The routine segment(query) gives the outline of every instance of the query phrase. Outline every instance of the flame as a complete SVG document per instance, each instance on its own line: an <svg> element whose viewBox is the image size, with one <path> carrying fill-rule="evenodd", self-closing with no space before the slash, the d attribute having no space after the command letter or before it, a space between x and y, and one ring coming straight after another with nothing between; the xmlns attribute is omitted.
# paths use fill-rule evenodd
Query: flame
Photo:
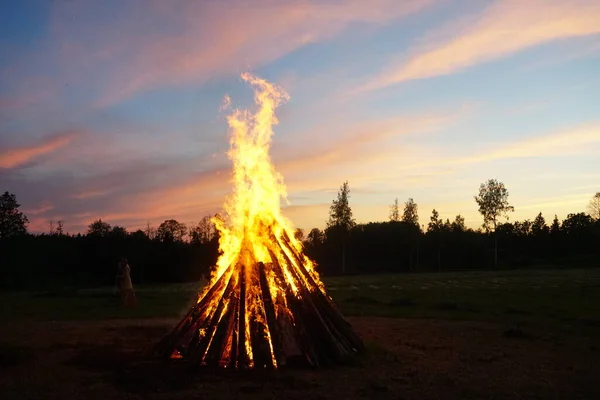
<svg viewBox="0 0 600 400"><path fill-rule="evenodd" d="M231 134L229 157L233 163L233 192L224 205L224 213L216 216L213 221L220 234L219 242L220 254L208 284L186 316L156 345L155 350L160 356L190 360L208 366L220 366L226 368L274 368L299 361L307 365L317 366L341 362L364 350L362 342L342 316L327 293L315 269L315 264L304 255L302 243L296 239L292 223L281 214L280 201L287 198L282 176L275 169L269 155L273 127L278 123L274 110L290 98L283 89L251 74L242 74L242 79L253 86L258 111L235 110L227 118ZM227 107L230 103L227 96L225 103Z"/></svg>
<svg viewBox="0 0 600 400"><path fill-rule="evenodd" d="M229 157L233 163L233 193L224 204L224 216L217 217L212 220L220 234L219 245L221 253L213 270L210 281L198 299L198 304L208 296L211 298L203 315L214 315L218 324L231 307L244 315L243 333L238 331L240 323L232 323L231 330L236 332L236 337L243 338L248 367L254 367L254 349L251 340L254 334L251 330L251 325L263 329L273 366L277 367L272 333L267 322L267 313L261 292L261 273L266 280L276 319L280 313L290 316L284 291L288 287L297 298L301 297L299 286L307 287L309 291L319 290L325 295L325 289L315 269L315 264L304 255L302 243L295 238L293 224L281 214L281 200L286 199L287 193L283 178L276 170L269 156L273 127L278 124L274 110L290 98L282 88L248 73L243 73L240 77L254 87L254 99L259 108L255 113L245 110L234 110L227 118L231 134ZM221 355L223 360L228 359L234 349L233 337L228 337ZM230 285L234 285L239 293L230 298L223 299ZM208 349L216 331L200 332L199 336L210 335ZM281 273L276 275L273 265L277 265ZM220 283L228 281L228 285Z"/></svg>

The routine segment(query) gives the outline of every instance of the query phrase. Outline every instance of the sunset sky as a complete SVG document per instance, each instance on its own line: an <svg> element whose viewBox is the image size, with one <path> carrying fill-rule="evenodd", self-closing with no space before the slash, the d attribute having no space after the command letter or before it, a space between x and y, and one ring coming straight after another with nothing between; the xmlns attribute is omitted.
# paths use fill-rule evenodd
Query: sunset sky
<svg viewBox="0 0 600 400"><path fill-rule="evenodd" d="M434 207L445 220L461 213L470 227L477 228L482 222L473 198L481 183L492 177L506 184L515 210L510 220L533 219L541 210L547 219L585 211L589 200L600 188L600 0L537 0L467 1L451 0L264 1L24 0L0 2L0 190L15 193L30 221L30 231L46 231L50 220L64 220L67 232L84 232L91 221L99 218L132 230L173 218L188 224L219 211L231 188L227 112L220 109L226 93L236 108L253 108L252 89L239 78L246 70L282 86L292 98L277 111L281 123L275 128L271 155L289 190L284 212L300 229L324 228L330 205L344 179L349 181L352 207L357 222L384 221L396 196L401 203L412 197L418 205L421 223L426 225Z"/></svg>

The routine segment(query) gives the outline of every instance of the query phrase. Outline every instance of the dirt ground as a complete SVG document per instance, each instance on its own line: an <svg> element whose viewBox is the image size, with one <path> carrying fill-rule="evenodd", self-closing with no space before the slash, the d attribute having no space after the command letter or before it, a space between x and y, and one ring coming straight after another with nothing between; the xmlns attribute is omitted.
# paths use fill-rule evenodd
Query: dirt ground
<svg viewBox="0 0 600 400"><path fill-rule="evenodd" d="M349 319L368 346L370 352L355 366L324 370L244 371L211 371L158 362L147 357L146 350L177 321L161 319L76 322L59 322L0 324L0 398L5 399L220 399L233 398L256 399L320 399L381 398L400 399L535 398L600 399L600 351L598 338L582 335L518 329L483 323L430 320L355 317Z"/></svg>

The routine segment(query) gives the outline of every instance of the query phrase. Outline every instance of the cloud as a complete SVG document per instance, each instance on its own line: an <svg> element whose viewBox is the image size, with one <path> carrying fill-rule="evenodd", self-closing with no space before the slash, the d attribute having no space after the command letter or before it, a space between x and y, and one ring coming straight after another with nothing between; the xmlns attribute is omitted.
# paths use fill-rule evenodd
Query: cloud
<svg viewBox="0 0 600 400"><path fill-rule="evenodd" d="M0 151L0 168L11 169L24 165L38 158L43 155L51 153L69 144L79 133L67 132L65 133L61 133L50 137L38 144L30 146L20 147L8 150Z"/></svg>
<svg viewBox="0 0 600 400"><path fill-rule="evenodd" d="M354 123L350 126L344 124L336 126L326 125L325 131L317 130L302 135L304 143L310 143L311 147L303 151L296 146L284 149L274 157L276 166L286 177L298 174L305 174L311 171L317 172L320 177L335 173L348 173L348 169L339 168L343 165L350 166L359 170L363 169L367 164L378 164L381 168L386 160L397 161L398 157L408 148L409 138L421 137L453 124L470 114L471 107L460 107L455 109L364 121L360 123Z"/></svg>
<svg viewBox="0 0 600 400"><path fill-rule="evenodd" d="M40 206L36 208L32 208L24 209L23 211L28 215L37 215L46 213L54 209L53 205L47 202L43 202Z"/></svg>
<svg viewBox="0 0 600 400"><path fill-rule="evenodd" d="M600 122L595 122L576 127L504 143L496 143L491 147L470 149L471 154L456 156L446 156L448 148L436 148L429 147L425 149L413 148L411 154L419 154L419 158L409 159L399 168L405 171L411 171L418 170L422 172L444 168L456 168L495 161L522 159L568 157L587 155L593 155L598 150L594 146L600 145ZM424 154L428 155L423 159Z"/></svg>
<svg viewBox="0 0 600 400"><path fill-rule="evenodd" d="M48 43L70 82L88 83L90 77L99 77L106 82L98 89L98 105L103 106L115 104L139 92L153 88L193 83L202 83L216 77L232 75L267 64L308 44L331 39L350 27L359 24L385 24L420 10L432 0L397 1L393 0L374 0L368 3L360 0L343 1L299 0L281 2L272 0L212 2L190 0L167 6L163 1L152 1L119 3L119 13L113 13L91 2L55 2L52 18L53 41Z"/></svg>
<svg viewBox="0 0 600 400"><path fill-rule="evenodd" d="M531 210L536 211L542 209L549 210L564 209L568 208L576 210L584 210L587 203L591 197L589 193L568 195L549 198L541 198L529 200L528 202L519 205L518 209L531 212ZM545 217L549 219L549 216Z"/></svg>
<svg viewBox="0 0 600 400"><path fill-rule="evenodd" d="M232 191L230 163L222 156L207 163L205 158L194 155L172 159L159 158L152 154L145 155L124 153L128 158L111 157L117 149L111 144L105 147L92 146L98 151L83 158L93 158L92 169L74 159L67 166L77 166L78 173L60 169L49 175L23 180L13 174L8 186L21 198L29 210L43 210L35 215L39 221L35 226L45 228L49 219L65 221L65 228L72 232L82 230L92 221L98 218L130 228L139 228L149 221L156 225L168 218L176 218L185 222L219 211L227 194ZM283 174L288 185L295 193L335 188L347 174L352 174L352 184L373 181L373 169L365 167L377 164L383 159L393 162L398 153L402 137L412 137L426 134L451 123L463 113L459 109L418 115L396 117L383 120L369 120L351 128L347 122L325 128L331 140L318 144L313 138L326 136L323 132L310 130L301 135L304 143L312 143L311 148L283 147L273 151L276 167ZM90 149L89 137L77 146ZM53 209L42 207L49 201L53 202Z"/></svg>
<svg viewBox="0 0 600 400"><path fill-rule="evenodd" d="M281 149L275 152L277 170L282 172L292 198L296 200L289 205L282 203L284 214L307 229L313 226L321 226L326 217L327 205L323 202L334 197L340 183L349 178L356 200L378 198L401 196L434 185L443 192L447 187L434 182L448 181L448 170L485 162L515 158L542 157L579 154L600 141L600 124L593 124L504 144L462 157L438 157L435 153L417 149L412 141L434 132L461 118L462 113L449 111L417 116L392 118L381 121L366 121L347 133L344 125L328 131L335 138L337 132L344 133L343 140L318 144L311 149ZM106 171L80 177L55 176L41 181L20 180L14 176L8 190L15 191L31 214L31 230L45 230L49 220L63 220L69 232L85 231L87 224L98 218L132 229L140 228L149 220L155 227L167 218L174 218L187 223L220 210L226 195L232 191L230 179L231 166L221 159L210 169L195 170L192 159L184 158L169 162L153 159L129 160ZM357 204L357 215L367 222L371 206ZM443 199L435 208L442 209L449 207ZM381 218L385 218L388 205L382 205ZM457 190L456 180L451 180L451 188ZM315 137L322 136L321 132L311 132ZM465 216L470 214L458 208Z"/></svg>
<svg viewBox="0 0 600 400"><path fill-rule="evenodd" d="M87 190L80 192L78 192L74 194L69 196L71 198L80 200L83 199L87 199L91 198L105 195L110 193L110 191L106 189L101 189L99 190Z"/></svg>
<svg viewBox="0 0 600 400"><path fill-rule="evenodd" d="M451 74L481 63L501 58L533 46L556 40L600 34L600 3L593 0L562 1L558 0L513 0L501 1L497 0L478 17L459 27L450 23L439 40L432 40L409 53L408 57L390 68L360 89L373 90L405 81ZM448 35L453 38L447 40ZM452 31L452 35L447 34Z"/></svg>
<svg viewBox="0 0 600 400"><path fill-rule="evenodd" d="M525 139L511 145L504 146L497 150L492 150L481 156L474 156L470 161L488 161L500 159L523 158L548 157L575 156L591 152L590 146L596 144L600 144L600 124L597 123L579 127L564 131L560 131L549 135L541 136Z"/></svg>

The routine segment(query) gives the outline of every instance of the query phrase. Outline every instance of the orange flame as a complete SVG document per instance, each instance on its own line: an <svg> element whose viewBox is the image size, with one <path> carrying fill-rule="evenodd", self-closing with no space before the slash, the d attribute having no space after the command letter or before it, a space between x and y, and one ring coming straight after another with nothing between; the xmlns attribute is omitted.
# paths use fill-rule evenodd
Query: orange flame
<svg viewBox="0 0 600 400"><path fill-rule="evenodd" d="M210 281L199 298L200 303L210 292L211 300L206 311L207 316L217 312L218 322L225 315L233 300L229 299L222 305L222 297L227 290L222 284L217 293L211 292L224 275L225 281L231 281L235 285L241 285L240 280L245 281L241 294L245 299L244 322L246 356L250 367L254 366L250 327L250 320L262 322L270 349L273 366L277 367L271 334L267 325L265 306L261 300L258 268L263 268L276 314L281 313L288 315L285 297L282 293L282 284L273 270L263 265L276 263L280 266L287 285L296 297L300 297L299 286L326 292L315 269L315 264L303 254L302 243L295 238L293 224L281 214L280 201L286 198L286 189L281 175L275 169L269 155L273 126L278 123L274 110L290 98L282 88L245 72L241 78L253 86L258 109L254 114L247 110L236 110L227 118L231 133L229 156L233 163L233 177L234 191L224 204L225 218L213 218L213 222L220 233L219 245L221 254L212 273ZM226 359L230 353L232 344L229 338L223 353ZM308 273L298 273L302 267Z"/></svg>

